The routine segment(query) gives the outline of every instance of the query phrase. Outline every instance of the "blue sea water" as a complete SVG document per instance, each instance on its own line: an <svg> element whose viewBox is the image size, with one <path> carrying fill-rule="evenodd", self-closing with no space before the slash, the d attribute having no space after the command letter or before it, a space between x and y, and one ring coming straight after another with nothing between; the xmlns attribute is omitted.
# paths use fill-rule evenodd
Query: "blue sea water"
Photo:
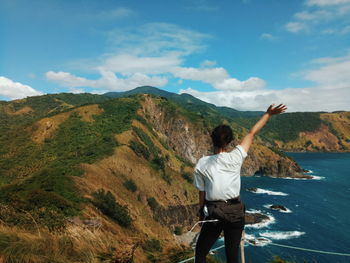
<svg viewBox="0 0 350 263"><path fill-rule="evenodd" d="M260 237L264 236L274 243L318 250L345 253L350 253L350 153L287 153L297 161L302 168L313 171L309 174L317 178L310 180L300 180L263 177L242 177L241 196L248 210L259 210L266 214L269 214L272 220L269 225L258 228L246 227L245 231L249 238ZM270 261L273 255L278 255L284 259L299 262L336 263L350 263L350 257L322 254L278 247L270 244L262 246L245 245L246 263L265 263ZM289 209L291 213L284 213L270 209L267 204L280 204ZM260 194L247 191L251 187L256 187L262 189ZM218 251L219 258L224 259L224 249ZM218 240L214 247L224 244L223 240Z"/></svg>

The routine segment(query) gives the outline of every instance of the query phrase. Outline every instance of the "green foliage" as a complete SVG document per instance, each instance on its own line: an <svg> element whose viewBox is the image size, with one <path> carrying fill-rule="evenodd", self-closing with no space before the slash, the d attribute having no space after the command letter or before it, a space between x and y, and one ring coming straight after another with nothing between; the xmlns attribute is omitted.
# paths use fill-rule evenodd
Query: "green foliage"
<svg viewBox="0 0 350 263"><path fill-rule="evenodd" d="M148 239L150 240L146 240L142 245L142 247L145 251L152 252L162 252L163 249L160 241L156 239Z"/></svg>
<svg viewBox="0 0 350 263"><path fill-rule="evenodd" d="M179 155L175 154L176 158L182 162L183 162L183 164L187 166L194 167L194 163L193 165L191 162Z"/></svg>
<svg viewBox="0 0 350 263"><path fill-rule="evenodd" d="M129 214L128 210L126 206L123 206L117 203L115 198L113 194L109 191L107 192L106 193L104 189L100 189L96 192L92 193L93 198L92 202L95 206L101 210L101 212L112 219L120 225L124 227L127 227L131 225L132 220Z"/></svg>
<svg viewBox="0 0 350 263"><path fill-rule="evenodd" d="M153 157L157 157L160 151L154 144L149 136L140 128L133 126L133 130L141 140L141 141L145 143L145 144L149 150Z"/></svg>
<svg viewBox="0 0 350 263"><path fill-rule="evenodd" d="M297 139L300 132L311 131L315 130L320 126L322 122L320 118L320 113L308 112L297 112L293 113L286 113L281 115L273 116L260 133L261 137L265 138L265 140L279 140L283 142L288 142ZM249 128L259 119L254 118L249 120L250 123Z"/></svg>
<svg viewBox="0 0 350 263"><path fill-rule="evenodd" d="M174 230L174 234L177 235L181 235L182 233L182 228L178 226L176 226Z"/></svg>
<svg viewBox="0 0 350 263"><path fill-rule="evenodd" d="M127 179L123 184L125 188L132 192L136 192L137 190L137 186L135 182L131 179Z"/></svg>
<svg viewBox="0 0 350 263"><path fill-rule="evenodd" d="M163 249L161 244L159 240L155 239L148 239L150 240L146 240L142 245L143 250L146 252L147 257L149 261L153 263L160 262L162 258L162 257L161 253Z"/></svg>
<svg viewBox="0 0 350 263"><path fill-rule="evenodd" d="M131 147L135 152L137 154L149 160L151 159L151 167L155 170L159 172L160 172L161 178L167 182L169 184L171 184L171 178L169 174L167 173L165 168L166 164L166 158L163 157L159 154L161 153L160 149L156 146L154 144L150 137L141 129L137 127L133 127L133 129L136 134L147 147L146 149L142 144L135 142L131 141L130 145Z"/></svg>
<svg viewBox="0 0 350 263"><path fill-rule="evenodd" d="M147 202L151 209L154 211L159 208L159 204L154 197L151 197L147 199Z"/></svg>
<svg viewBox="0 0 350 263"><path fill-rule="evenodd" d="M152 167L156 170L164 170L165 168L165 159L166 158L157 156L153 158L151 162Z"/></svg>
<svg viewBox="0 0 350 263"><path fill-rule="evenodd" d="M182 246L184 247L178 248L173 248L168 251L168 253L167 258L169 263L178 263L178 262L192 257L193 255L193 251L191 248Z"/></svg>
<svg viewBox="0 0 350 263"><path fill-rule="evenodd" d="M182 172L182 174L181 174L183 178L187 181L192 184L193 182L193 177L191 173L187 172Z"/></svg>
<svg viewBox="0 0 350 263"><path fill-rule="evenodd" d="M34 223L27 219L22 217L22 213L23 211L31 215L31 216L36 223L46 226L50 230L61 230L65 225L64 218L76 215L79 210L79 203L82 200L74 194L74 187L72 181L67 178L64 173L52 168L45 168L34 176L19 184L14 184L3 187L0 193L0 199L3 203L11 205L18 213L13 215L13 217L6 223L13 224L18 223L30 228L30 225Z"/></svg>
<svg viewBox="0 0 350 263"><path fill-rule="evenodd" d="M136 140L131 140L130 142L130 146L133 151L139 156L145 158L147 160L149 160L150 157L150 153L147 147L140 143L135 141Z"/></svg>
<svg viewBox="0 0 350 263"><path fill-rule="evenodd" d="M130 98L116 100L109 100L98 105L104 109L103 113L94 116L95 122L84 122L77 113L72 113L68 119L59 126L53 137L49 138L42 144L37 144L31 140L25 121L22 126L14 126L0 134L0 187L0 202L11 205L17 212L11 220L5 222L11 224L17 224L28 227L35 221L39 224L47 227L51 230L57 230L64 227L67 217L79 214L83 198L79 197L70 176L80 176L82 172L79 163L91 163L113 153L113 148L117 146L114 135L131 128L131 122L139 106L136 99ZM37 109L45 108L51 102L56 100L38 97ZM34 218L28 221L28 216L23 217L23 213ZM4 116L0 108L0 117ZM46 200L45 202L39 200Z"/></svg>

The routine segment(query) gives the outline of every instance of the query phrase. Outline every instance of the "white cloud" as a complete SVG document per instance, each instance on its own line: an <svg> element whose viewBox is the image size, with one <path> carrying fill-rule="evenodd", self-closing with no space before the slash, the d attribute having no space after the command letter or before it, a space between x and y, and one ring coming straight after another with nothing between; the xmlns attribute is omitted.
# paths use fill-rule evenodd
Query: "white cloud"
<svg viewBox="0 0 350 263"><path fill-rule="evenodd" d="M306 3L306 5L311 6L328 6L335 5L346 4L350 3L350 0L307 0Z"/></svg>
<svg viewBox="0 0 350 263"><path fill-rule="evenodd" d="M212 67L216 65L217 63L216 61L206 60L205 60L200 63L200 67Z"/></svg>
<svg viewBox="0 0 350 263"><path fill-rule="evenodd" d="M12 99L17 99L24 98L28 96L31 96L42 95L43 93L34 89L27 85L21 84L22 83L12 81L12 80L2 76L0 76L0 95Z"/></svg>
<svg viewBox="0 0 350 263"><path fill-rule="evenodd" d="M330 90L324 87L299 89L295 88L279 90L260 90L248 92L227 92L223 91L207 92L203 92L189 88L180 90L180 93L188 93L204 101L220 106L225 106L240 110L258 110L262 111L266 110L269 105L273 103L285 103L288 107L288 112L302 111L325 111L348 110L350 109L350 104L348 99L350 96L350 86L333 90L332 91L332 96L330 96Z"/></svg>
<svg viewBox="0 0 350 263"><path fill-rule="evenodd" d="M131 9L123 7L120 7L115 9L104 11L102 11L96 15L102 19L118 19L128 17L134 15L136 12Z"/></svg>
<svg viewBox="0 0 350 263"><path fill-rule="evenodd" d="M320 58L312 61L315 63L323 65L319 68L307 71L304 74L304 78L311 81L323 86L330 86L334 88L341 87L350 87L350 54L343 57L336 57Z"/></svg>
<svg viewBox="0 0 350 263"><path fill-rule="evenodd" d="M100 22L107 21L124 19L135 15L136 13L135 11L129 8L123 7L119 7L114 9L101 11L99 12L97 11L93 13L83 13L78 15L77 18L80 21L89 21L94 20L94 22Z"/></svg>
<svg viewBox="0 0 350 263"><path fill-rule="evenodd" d="M273 41L278 39L278 37L268 33L264 33L262 34L261 34L260 38L266 40L268 40Z"/></svg>
<svg viewBox="0 0 350 263"><path fill-rule="evenodd" d="M330 24L328 25L334 26L331 22L338 20L348 20L350 9L350 0L307 0L301 11L294 14L292 20L288 22L285 26L286 30L293 33L297 33L303 31L310 31L314 28ZM325 29L321 29L320 31L326 34L339 33L340 29L327 28Z"/></svg>
<svg viewBox="0 0 350 263"><path fill-rule="evenodd" d="M46 78L51 81L60 84L61 86L70 87L72 88L77 87L88 86L93 85L94 82L81 77L78 77L72 74L65 72L56 72L50 71L45 73Z"/></svg>
<svg viewBox="0 0 350 263"><path fill-rule="evenodd" d="M202 40L211 38L211 36L170 24L164 23L150 23L143 26L111 31L108 35L109 41L115 47L113 52L103 55L98 59L94 61L82 60L80 70L88 68L89 72L102 74L100 78L96 80L88 79L65 72L54 72L50 71L46 73L46 78L51 81L55 82L62 86L71 88L84 87L114 91L129 90L138 86L147 85L161 87L165 85L169 78L179 78L179 84L184 80L200 81L209 84L215 89L228 91L237 90L253 90L265 88L265 81L256 77L252 77L242 81L230 76L228 72L222 67L215 67L216 61L204 60L199 68L191 67L184 67L183 64L187 56L202 51L205 47Z"/></svg>
<svg viewBox="0 0 350 263"><path fill-rule="evenodd" d="M172 74L176 77L182 78L183 79L200 81L214 85L215 83L220 82L229 77L228 73L227 72L224 68L204 68L200 69L187 67L176 67L171 70Z"/></svg>
<svg viewBox="0 0 350 263"><path fill-rule="evenodd" d="M97 67L97 69L101 69L120 73L124 75L127 75L140 72L144 74L157 74L170 71L170 69L180 64L182 60L176 55L172 54L168 54L156 57L144 57L126 54L118 54L120 55L111 56L107 58L102 65Z"/></svg>
<svg viewBox="0 0 350 263"><path fill-rule="evenodd" d="M107 34L109 41L115 48L117 54L123 53L127 54L147 56L158 56L171 53L172 55L176 54L182 56L202 51L206 48L202 41L211 37L210 35L197 32L189 29L185 29L174 24L164 23L149 23L138 27L130 27L122 29L113 30Z"/></svg>
<svg viewBox="0 0 350 263"><path fill-rule="evenodd" d="M302 76L307 80L314 82L316 85L305 88L291 88L279 90L272 90L264 88L264 84L260 83L260 79L255 80L257 87L250 89L246 87L241 89L232 89L226 90L222 88L219 90L211 92L203 92L190 88L180 90L180 93L188 93L210 103L222 106L226 106L241 110L266 110L267 106L273 103L285 103L288 107L289 111L325 111L350 110L350 54L341 57L331 57L319 58L311 61L317 68L303 72ZM235 82L231 85L242 85L242 82ZM248 87L254 87L254 83L250 83Z"/></svg>
<svg viewBox="0 0 350 263"><path fill-rule="evenodd" d="M220 67L214 68L202 68L200 69L196 68L176 67L170 72L176 77L188 80L199 81L212 85L215 89L220 90L232 91L235 90L251 90L260 89L265 87L265 81L261 79L256 77L252 77L245 81L241 81L235 78L230 77L226 70Z"/></svg>
<svg viewBox="0 0 350 263"><path fill-rule="evenodd" d="M70 92L76 94L83 93L86 91L84 89L80 88L70 88Z"/></svg>
<svg viewBox="0 0 350 263"><path fill-rule="evenodd" d="M290 22L288 23L287 23L285 27L287 31L295 33L299 32L305 29L306 27L306 25L302 23L298 22Z"/></svg>
<svg viewBox="0 0 350 263"><path fill-rule="evenodd" d="M108 71L100 71L101 77L96 80L91 80L84 78L75 76L75 75L65 72L56 72L50 71L45 74L47 79L60 85L66 87L74 88L79 87L86 87L97 88L106 90L111 91L123 91L132 89L140 86L147 85L159 87L163 86L167 83L167 79L163 77L151 76L151 77L141 73L135 73L131 75L127 78L118 78L114 72Z"/></svg>
<svg viewBox="0 0 350 263"><path fill-rule="evenodd" d="M245 91L261 89L265 87L267 83L263 80L259 78L255 77L252 77L244 81L241 81L234 78L228 78L223 80L223 81L215 83L214 86L216 89L226 91Z"/></svg>

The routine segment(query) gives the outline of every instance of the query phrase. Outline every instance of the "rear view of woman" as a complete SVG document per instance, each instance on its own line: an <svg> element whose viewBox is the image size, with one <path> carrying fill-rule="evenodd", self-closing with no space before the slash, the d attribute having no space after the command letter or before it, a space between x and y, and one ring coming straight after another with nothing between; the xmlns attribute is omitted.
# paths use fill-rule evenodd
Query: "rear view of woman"
<svg viewBox="0 0 350 263"><path fill-rule="evenodd" d="M272 115L282 113L287 109L285 105L281 104L277 106L271 105L266 112L243 139L232 151L228 151L227 147L233 139L232 129L226 125L220 125L212 131L211 136L214 148L214 154L200 158L197 163L194 172L194 184L199 191L199 199L201 219L210 220L217 219L217 222L207 222L203 223L196 245L195 256L195 263L206 263L206 256L223 230L224 232L225 248L227 263L238 263L238 255L239 245L244 227L245 221L244 222L245 207L240 198L240 188L241 184L240 173L240 169L255 136L267 122Z"/></svg>

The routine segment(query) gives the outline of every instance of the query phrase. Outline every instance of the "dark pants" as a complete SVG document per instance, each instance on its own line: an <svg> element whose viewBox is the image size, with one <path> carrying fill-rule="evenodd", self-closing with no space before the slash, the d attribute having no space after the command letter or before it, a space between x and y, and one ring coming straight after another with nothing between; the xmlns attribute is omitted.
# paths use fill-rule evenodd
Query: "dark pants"
<svg viewBox="0 0 350 263"><path fill-rule="evenodd" d="M224 232L225 249L227 261L227 263L238 263L239 261L238 257L239 253L239 246L243 229L244 229L244 218L240 221L235 223L213 222L209 222L203 223L197 242L195 252L195 263L206 263L206 256L209 252L211 248L223 230Z"/></svg>

